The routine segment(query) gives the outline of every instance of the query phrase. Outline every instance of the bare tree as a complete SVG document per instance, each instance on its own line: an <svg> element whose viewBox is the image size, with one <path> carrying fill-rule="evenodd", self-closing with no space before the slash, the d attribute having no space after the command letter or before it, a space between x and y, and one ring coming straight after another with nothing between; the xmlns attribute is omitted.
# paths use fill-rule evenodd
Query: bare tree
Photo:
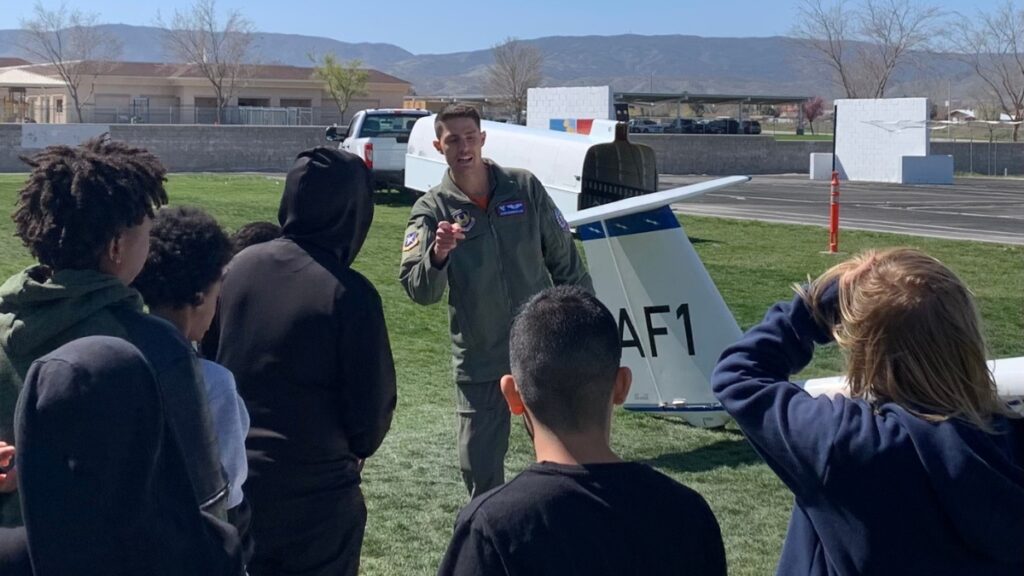
<svg viewBox="0 0 1024 576"><path fill-rule="evenodd" d="M353 98L364 95L369 76L368 71L363 68L361 60L355 59L345 63L339 62L333 54L326 54L319 60L309 57L315 63L314 76L327 84L328 91L338 108L343 123L345 114Z"/></svg>
<svg viewBox="0 0 1024 576"><path fill-rule="evenodd" d="M223 119L223 111L235 93L244 75L246 64L250 61L254 38L252 23L236 10L229 12L222 26L218 19L215 0L196 0L190 10L175 12L169 24L165 24L158 15L157 23L164 31L164 45L167 52L178 61L196 66L201 74L211 83L216 99L216 119L219 124Z"/></svg>
<svg viewBox="0 0 1024 576"><path fill-rule="evenodd" d="M52 65L67 88L75 113L75 122L83 122L82 106L92 99L94 91L94 81L97 76L110 69L112 62L120 56L121 46L117 39L96 25L97 14L84 13L77 9L68 10L63 3L55 10L48 10L37 0L31 18L21 21L22 33L19 44L22 49L33 57ZM88 80L88 92L83 95L83 84Z"/></svg>
<svg viewBox="0 0 1024 576"><path fill-rule="evenodd" d="M805 45L813 50L818 60L826 64L833 72L837 84L845 90L847 98L856 98L858 93L852 71L853 49L850 45L854 36L851 23L853 16L848 1L838 0L830 5L825 5L822 0L801 0L797 10L797 23L791 33Z"/></svg>
<svg viewBox="0 0 1024 576"><path fill-rule="evenodd" d="M523 113L526 108L528 89L539 86L543 79L542 71L544 58L540 50L513 38L507 38L504 42L493 47L494 63L488 68L487 79L488 89L505 100L514 115L517 124L523 124Z"/></svg>
<svg viewBox="0 0 1024 576"><path fill-rule="evenodd" d="M883 95L894 71L900 63L912 60L914 50L928 50L937 34L938 25L944 16L944 12L934 6L913 3L909 0L866 0L860 22L860 34L865 43L860 52L865 67L873 84L873 96L880 99Z"/></svg>
<svg viewBox="0 0 1024 576"><path fill-rule="evenodd" d="M944 15L939 8L909 0L863 0L859 5L846 0L836 0L828 4L825 0L801 0L797 10L798 23L791 34L813 51L833 72L836 83L844 90L848 98L866 97L882 99L898 66L911 61L915 51L928 50Z"/></svg>
<svg viewBox="0 0 1024 576"><path fill-rule="evenodd" d="M971 20L962 17L963 24L954 29L953 43L958 56L970 66L986 87L987 97L995 100L1002 111L1014 120L1024 120L1024 9L1018 9L1012 1L1007 2L989 14L975 14ZM1020 125L1013 125L1012 141L1018 141Z"/></svg>

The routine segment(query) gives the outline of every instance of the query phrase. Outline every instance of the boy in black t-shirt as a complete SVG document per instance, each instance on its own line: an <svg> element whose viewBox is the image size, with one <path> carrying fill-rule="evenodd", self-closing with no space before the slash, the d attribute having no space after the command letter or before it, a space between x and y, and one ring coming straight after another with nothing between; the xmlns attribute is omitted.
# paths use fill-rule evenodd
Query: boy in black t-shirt
<svg viewBox="0 0 1024 576"><path fill-rule="evenodd" d="M643 464L623 462L609 446L612 408L626 399L631 381L630 369L620 366L621 350L617 325L609 311L597 299L578 287L562 286L543 291L528 302L513 321L510 338L511 374L501 378L501 389L513 414L522 415L535 447L537 462L506 484L477 497L460 513L454 534L438 575L657 575L661 574L726 575L725 555L717 521L701 495Z"/></svg>

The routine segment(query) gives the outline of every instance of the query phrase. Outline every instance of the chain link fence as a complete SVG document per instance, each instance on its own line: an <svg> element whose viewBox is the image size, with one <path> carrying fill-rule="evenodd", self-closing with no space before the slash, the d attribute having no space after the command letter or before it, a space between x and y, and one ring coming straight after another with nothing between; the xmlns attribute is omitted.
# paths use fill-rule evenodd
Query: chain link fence
<svg viewBox="0 0 1024 576"><path fill-rule="evenodd" d="M231 106L220 109L201 106L157 106L133 104L125 106L108 106L86 105L82 107L80 122L104 124L183 124L289 126L321 126L345 123L336 107L265 107ZM68 102L58 110L45 101L37 101L6 105L0 111L0 122L27 123L74 123L78 120L76 111Z"/></svg>

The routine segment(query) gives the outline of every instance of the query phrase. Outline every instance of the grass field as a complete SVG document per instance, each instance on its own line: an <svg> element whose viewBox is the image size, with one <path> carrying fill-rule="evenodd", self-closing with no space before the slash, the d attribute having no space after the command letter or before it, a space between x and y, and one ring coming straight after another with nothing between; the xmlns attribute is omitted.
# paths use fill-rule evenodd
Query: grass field
<svg viewBox="0 0 1024 576"><path fill-rule="evenodd" d="M444 305L419 307L407 299L396 277L409 201L383 195L378 203L374 226L355 266L375 283L383 298L399 379L399 405L392 429L379 453L368 461L363 480L370 514L361 567L367 575L423 575L433 573L445 548L457 510L467 501L457 467L446 311ZM791 508L791 496L735 430L698 430L671 419L618 412L612 444L624 458L645 461L697 490L708 499L722 526L731 574L758 575L773 573ZM743 328L755 323L774 300L790 297L789 284L827 269L837 258L819 253L828 239L824 229L685 216L682 221L697 250ZM1024 355L1024 247L950 241L873 233L845 232L842 249L852 252L869 247L917 245L949 264L972 286L979 299L993 355ZM259 176L171 176L168 190L173 204L194 204L207 208L230 230L252 220L274 220L282 182ZM0 275L6 277L32 260L13 237L10 219L0 217ZM531 453L525 433L515 425L506 469L510 476L529 464ZM23 177L0 174L0 205L11 207ZM807 375L829 374L840 369L838 356L830 350L816 358ZM656 551L670 557L672 550Z"/></svg>

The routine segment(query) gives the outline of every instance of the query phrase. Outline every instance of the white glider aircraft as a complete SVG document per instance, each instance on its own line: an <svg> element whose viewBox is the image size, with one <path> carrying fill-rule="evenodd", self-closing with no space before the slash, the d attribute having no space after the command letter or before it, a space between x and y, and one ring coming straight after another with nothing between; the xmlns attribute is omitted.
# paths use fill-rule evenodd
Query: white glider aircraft
<svg viewBox="0 0 1024 576"><path fill-rule="evenodd" d="M595 119L588 135L533 129L484 120L482 129L488 134L484 154L504 166L526 168L535 174L581 239L597 295L616 316L623 346L623 363L633 371L633 383L625 409L677 416L698 427L720 427L729 419L711 392L710 377L722 351L743 334L669 205L751 180L749 176L733 176L657 192L657 172L653 149L628 142L625 124ZM411 133L406 158L405 187L424 192L439 183L448 165L434 147L434 115L418 120ZM1024 396L1024 356L991 362L1001 396L1021 407ZM805 389L814 395L843 393L843 376L806 380Z"/></svg>

